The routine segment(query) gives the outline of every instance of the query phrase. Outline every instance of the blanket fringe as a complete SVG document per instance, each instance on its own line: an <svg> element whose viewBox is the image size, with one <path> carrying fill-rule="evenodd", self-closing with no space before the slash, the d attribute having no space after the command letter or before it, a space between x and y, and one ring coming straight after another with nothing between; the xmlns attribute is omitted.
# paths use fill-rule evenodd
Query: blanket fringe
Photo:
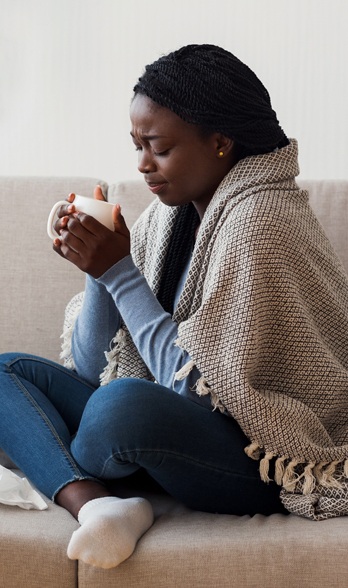
<svg viewBox="0 0 348 588"><path fill-rule="evenodd" d="M266 483L269 483L271 480L268 475L269 471L269 463L272 458L275 457L275 454L271 452L268 452L260 462L260 476L262 480Z"/></svg>
<svg viewBox="0 0 348 588"><path fill-rule="evenodd" d="M314 476L312 471L315 466L315 462L310 462L305 468L303 473L304 479L304 484L302 492L305 495L312 493L315 487L316 483L316 477Z"/></svg>
<svg viewBox="0 0 348 588"><path fill-rule="evenodd" d="M110 344L110 352L105 352L105 356L107 360L107 364L100 376L100 382L101 386L107 385L110 381L117 378L117 371L119 360L119 356L122 349L124 348L126 340L126 334L124 330L120 328L116 335L112 340Z"/></svg>
<svg viewBox="0 0 348 588"><path fill-rule="evenodd" d="M344 467L343 472L344 476L348 478L348 459L346 459L344 463Z"/></svg>
<svg viewBox="0 0 348 588"><path fill-rule="evenodd" d="M184 351L184 347L182 341L181 342L180 338L177 338L174 342L174 346L178 347L183 351Z"/></svg>
<svg viewBox="0 0 348 588"><path fill-rule="evenodd" d="M262 448L256 443L251 443L250 445L244 448L245 453L252 459L255 460L259 460L261 454L264 452Z"/></svg>
<svg viewBox="0 0 348 588"><path fill-rule="evenodd" d="M187 377L192 370L195 365L194 361L190 360L177 372L175 372L174 377L173 386L174 386L175 381L181 381Z"/></svg>
<svg viewBox="0 0 348 588"><path fill-rule="evenodd" d="M225 408L216 393L209 387L206 379L202 375L197 381L195 385L196 387L196 392L198 396L202 396L210 394L211 399L211 403L213 407L213 410L219 409L220 412L223 413L225 412Z"/></svg>
<svg viewBox="0 0 348 588"><path fill-rule="evenodd" d="M283 486L287 491L292 492L295 490L296 485L299 478L295 471L295 467L301 463L298 459L292 459L286 467L284 472L283 481L282 479Z"/></svg>
<svg viewBox="0 0 348 588"><path fill-rule="evenodd" d="M275 475L274 479L277 485L281 486L285 470L284 462L286 459L285 455L277 459L275 463Z"/></svg>
<svg viewBox="0 0 348 588"><path fill-rule="evenodd" d="M203 377L205 376L202 376L197 380L196 385L196 394L197 392L198 396L202 396L206 395L210 393L210 390L208 386L207 385L207 380Z"/></svg>
<svg viewBox="0 0 348 588"><path fill-rule="evenodd" d="M326 461L322 461L315 465L315 466L313 469L313 473L315 477L318 484L321 484L321 482L323 475L323 468L329 463Z"/></svg>
<svg viewBox="0 0 348 588"><path fill-rule="evenodd" d="M332 462L331 462L324 471L323 470L322 477L320 483L323 487L330 488L339 488L342 486L341 485L340 481L335 478L334 475L336 468L337 465L343 461L341 460L336 460Z"/></svg>
<svg viewBox="0 0 348 588"><path fill-rule="evenodd" d="M210 394L211 398L211 403L213 407L213 410L219 409L223 413L225 412L225 408L216 393L209 387L206 379L202 375L195 384L196 392L198 396L202 396ZM195 366L195 362L193 360L189 360L177 373L176 371L174 375L173 386L174 390L175 381L181 381L186 378ZM183 350L181 342L178 338L175 342L175 345Z"/></svg>
<svg viewBox="0 0 348 588"><path fill-rule="evenodd" d="M296 467L304 463L304 459L291 459L285 467L285 463L288 458L285 456L281 456L276 459L274 480L278 486L282 486L288 492L294 493L296 489L304 495L312 494L318 485L328 488L342 488L342 475L348 478L348 459L344 460L341 459L330 462L324 461L317 463L312 461L305 465L301 474L296 473ZM274 452L266 451L257 443L252 443L243 450L249 457L255 460L260 459L260 454L265 453L264 457L260 461L260 478L266 483L270 482L269 472L270 462L276 455ZM343 467L337 472L337 465L344 462ZM302 479L302 483L299 487L298 484Z"/></svg>
<svg viewBox="0 0 348 588"><path fill-rule="evenodd" d="M73 371L76 368L71 349L71 344L72 336L76 320L78 315L80 311L80 307L77 307L73 313L69 317L69 321L68 325L60 336L63 341L61 347L60 359L64 359L64 367Z"/></svg>

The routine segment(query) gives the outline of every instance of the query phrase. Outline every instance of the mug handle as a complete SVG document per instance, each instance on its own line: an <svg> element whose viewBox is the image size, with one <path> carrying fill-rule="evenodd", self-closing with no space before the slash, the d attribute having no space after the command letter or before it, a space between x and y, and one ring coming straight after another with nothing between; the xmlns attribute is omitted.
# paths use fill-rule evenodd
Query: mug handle
<svg viewBox="0 0 348 588"><path fill-rule="evenodd" d="M53 232L53 223L54 217L59 207L60 207L67 204L67 200L63 200L56 203L53 207L49 215L47 225L47 231L48 235L52 240L56 239L58 235L54 233Z"/></svg>

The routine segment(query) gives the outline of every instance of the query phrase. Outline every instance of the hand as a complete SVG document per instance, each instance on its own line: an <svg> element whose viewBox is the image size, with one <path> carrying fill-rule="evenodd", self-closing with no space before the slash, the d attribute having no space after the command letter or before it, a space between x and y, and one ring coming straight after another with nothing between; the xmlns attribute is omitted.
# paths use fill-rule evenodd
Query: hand
<svg viewBox="0 0 348 588"><path fill-rule="evenodd" d="M57 234L60 234L61 229L66 227L68 221L69 215L75 212L75 206L72 204L75 198L75 193L70 193L66 200L67 200L68 204L59 208L57 212L58 220L54 223L53 227ZM105 201L101 188L98 185L94 190L94 198L100 200Z"/></svg>
<svg viewBox="0 0 348 588"><path fill-rule="evenodd" d="M60 211L62 215L61 220L57 222L57 228L60 232L60 237L54 240L53 249L63 257L73 263L80 269L95 278L99 278L111 267L130 253L130 234L122 215L120 206L116 204L113 209L114 233L92 217L84 213L71 211L68 207L61 207ZM94 198L104 200L100 186L94 190ZM64 214L64 208L68 215ZM64 217L68 220L63 221Z"/></svg>

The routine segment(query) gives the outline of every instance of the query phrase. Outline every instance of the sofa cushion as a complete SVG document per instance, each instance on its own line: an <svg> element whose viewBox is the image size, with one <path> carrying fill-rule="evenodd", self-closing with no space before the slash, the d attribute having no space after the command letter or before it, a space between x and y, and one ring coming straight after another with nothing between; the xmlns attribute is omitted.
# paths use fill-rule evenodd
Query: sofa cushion
<svg viewBox="0 0 348 588"><path fill-rule="evenodd" d="M43 497L48 505L48 509L43 511L31 510L27 511L16 507L0 505L1 516L0 517L1 563L0 586L5 588L33 587L48 588L75 588L77 584L77 562L69 560L66 554L67 546L72 534L79 526L77 522L67 511Z"/></svg>
<svg viewBox="0 0 348 588"><path fill-rule="evenodd" d="M260 515L239 517L230 515L218 515L189 511L180 514L168 512L157 519L152 527L140 540L132 557L114 569L103 570L79 563L79 588L101 587L108 588L119 586L126 588L209 588L215 586L219 588L260 588L266 586L270 588L343 588L347 587L348 567L348 517L317 522L290 515L277 514L267 517Z"/></svg>

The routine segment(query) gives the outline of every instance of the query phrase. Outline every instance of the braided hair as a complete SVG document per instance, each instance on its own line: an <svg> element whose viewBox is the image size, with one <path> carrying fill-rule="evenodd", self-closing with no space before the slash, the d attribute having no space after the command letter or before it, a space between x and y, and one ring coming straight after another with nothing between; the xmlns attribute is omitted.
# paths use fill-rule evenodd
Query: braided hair
<svg viewBox="0 0 348 588"><path fill-rule="evenodd" d="M145 95L158 105L168 108L186 122L197 125L197 130L202 136L218 132L234 141L234 154L236 162L248 156L267 153L290 143L280 126L271 104L270 97L266 89L250 68L229 52L217 46L204 44L205 45L189 45L160 58L152 64L146 66L145 71L134 87L134 93ZM166 258L157 297L164 309L172 314L176 288L194 241L195 231L199 223L199 218L194 205L190 203L181 207L179 211Z"/></svg>

